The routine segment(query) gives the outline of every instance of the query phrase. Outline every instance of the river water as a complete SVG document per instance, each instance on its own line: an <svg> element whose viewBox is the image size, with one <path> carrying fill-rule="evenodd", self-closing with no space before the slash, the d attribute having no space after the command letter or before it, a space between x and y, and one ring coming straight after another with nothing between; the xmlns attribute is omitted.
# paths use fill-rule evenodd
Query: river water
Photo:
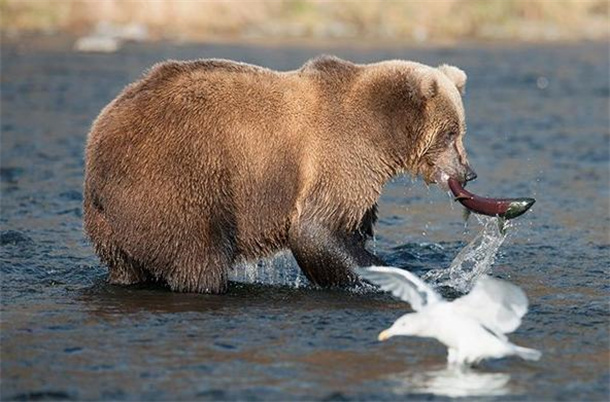
<svg viewBox="0 0 610 402"><path fill-rule="evenodd" d="M445 399L464 396L489 400L605 400L609 397L610 291L609 56L607 45L591 43L547 46L503 46L479 45L440 48L331 48L267 46L146 44L131 45L112 55L72 53L69 41L27 41L2 43L1 110L1 209L0 258L1 270L0 395L2 400L81 399L140 400L364 400ZM467 150L479 177L468 189L481 195L537 198L532 210L514 222L487 263L493 274L523 287L530 300L530 311L510 340L544 352L540 362L506 359L487 362L463 374L445 369L446 349L434 340L402 337L379 343L376 335L409 309L407 305L375 291L320 290L308 285L288 253L271 262L238 267L228 294L220 296L172 293L160 288L125 288L105 285L105 268L100 265L82 233L83 148L89 125L103 106L154 62L169 58L182 59L224 57L281 69L293 69L321 51L361 62L401 57L430 64L453 63L469 74L465 103L468 123ZM484 230L484 225L472 217L466 227L459 207L444 192L404 176L388 183L381 199L376 237L370 248L393 265L407 268L420 275L453 278L447 270L458 254Z"/></svg>

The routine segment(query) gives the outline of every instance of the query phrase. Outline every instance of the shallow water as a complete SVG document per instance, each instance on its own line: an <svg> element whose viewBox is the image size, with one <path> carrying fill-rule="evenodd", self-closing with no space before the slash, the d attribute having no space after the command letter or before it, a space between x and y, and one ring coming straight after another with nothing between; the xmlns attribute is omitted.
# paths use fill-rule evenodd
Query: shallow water
<svg viewBox="0 0 610 402"><path fill-rule="evenodd" d="M56 399L168 400L172 399L353 400L440 399L471 395L487 399L525 399L606 400L609 395L609 226L609 56L606 44L491 48L483 46L425 49L322 49L285 47L134 45L112 55L73 54L68 42L2 44L1 109L1 232L0 236L1 290L1 400ZM102 107L152 63L168 58L225 57L282 69L295 68L322 50L360 62L402 57L434 65L447 62L462 67L470 75L465 102L469 132L465 145L479 177L470 189L484 196L534 196L538 200L530 212L515 221L495 258L493 273L524 288L531 302L530 311L511 341L544 352L539 363L508 359L488 362L465 374L445 370L445 347L429 339L401 338L377 343L377 334L408 309L405 305L381 293L311 289L286 255L274 262L237 270L229 293L222 296L175 294L159 288L121 288L104 284L105 269L99 264L81 232L83 148L88 127ZM387 185L381 200L376 239L370 247L389 262L420 274L445 268L483 228L473 218L465 229L461 210L443 192L400 177Z"/></svg>

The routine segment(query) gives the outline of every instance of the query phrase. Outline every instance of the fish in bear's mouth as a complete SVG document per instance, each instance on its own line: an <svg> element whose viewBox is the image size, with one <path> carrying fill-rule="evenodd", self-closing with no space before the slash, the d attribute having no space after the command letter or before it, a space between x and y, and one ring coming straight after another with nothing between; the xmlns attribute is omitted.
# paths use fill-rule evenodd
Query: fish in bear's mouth
<svg viewBox="0 0 610 402"><path fill-rule="evenodd" d="M464 189L466 182L471 179L459 180L452 177L440 169L435 175L435 180L431 183L436 183L441 189L451 191L456 201L459 201L468 211L489 216L497 216L504 219L513 219L525 213L535 203L535 199L531 198L487 198L479 196Z"/></svg>
<svg viewBox="0 0 610 402"><path fill-rule="evenodd" d="M454 196L456 201L458 201L471 212L491 216L497 216L504 219L512 219L521 215L531 208L535 201L533 198L487 198L479 196L464 189L465 184L456 179L451 177L443 172L440 175L440 179L436 182L443 188L448 188Z"/></svg>

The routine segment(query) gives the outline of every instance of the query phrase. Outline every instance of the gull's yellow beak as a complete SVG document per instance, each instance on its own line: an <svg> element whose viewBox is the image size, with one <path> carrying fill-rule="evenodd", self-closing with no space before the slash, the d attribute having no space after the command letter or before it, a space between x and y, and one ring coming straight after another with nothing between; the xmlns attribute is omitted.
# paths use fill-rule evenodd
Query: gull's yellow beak
<svg viewBox="0 0 610 402"><path fill-rule="evenodd" d="M386 329L379 334L378 339L380 341L384 341L388 339L392 336L388 329Z"/></svg>

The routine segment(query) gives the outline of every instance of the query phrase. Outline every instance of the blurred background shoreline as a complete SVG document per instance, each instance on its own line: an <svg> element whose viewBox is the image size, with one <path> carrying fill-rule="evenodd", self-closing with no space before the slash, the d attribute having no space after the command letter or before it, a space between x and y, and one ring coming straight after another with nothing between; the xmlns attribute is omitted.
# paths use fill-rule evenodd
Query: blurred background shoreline
<svg viewBox="0 0 610 402"><path fill-rule="evenodd" d="M164 41L191 43L293 43L318 45L322 43L390 46L451 44L460 42L521 43L559 43L585 41L607 41L610 37L610 2L606 0L510 0L496 1L474 0L398 1L316 1L312 0L188 1L157 0L153 1L90 0L56 1L33 0L0 0L1 32L3 41L14 42L30 38L53 37L74 38L76 51L115 51L123 42Z"/></svg>

